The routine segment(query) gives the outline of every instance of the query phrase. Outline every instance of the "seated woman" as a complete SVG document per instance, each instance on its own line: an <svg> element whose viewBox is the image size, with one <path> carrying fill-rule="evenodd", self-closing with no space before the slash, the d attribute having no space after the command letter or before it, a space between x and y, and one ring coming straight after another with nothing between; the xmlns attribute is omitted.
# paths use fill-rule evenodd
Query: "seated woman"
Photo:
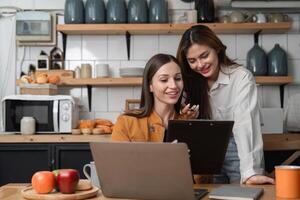
<svg viewBox="0 0 300 200"><path fill-rule="evenodd" d="M150 59L147 63L144 70L142 86L140 109L130 111L119 116L114 126L111 138L114 141L121 141L144 142L148 141L153 142L163 142L164 140L166 128L167 128L169 119L179 119L196 118L199 114L198 110L199 106L194 106L190 109L188 104L181 110L183 114L179 114L181 107L181 102L183 87L183 83L181 69L177 61L173 56L165 54L157 54Z"/></svg>

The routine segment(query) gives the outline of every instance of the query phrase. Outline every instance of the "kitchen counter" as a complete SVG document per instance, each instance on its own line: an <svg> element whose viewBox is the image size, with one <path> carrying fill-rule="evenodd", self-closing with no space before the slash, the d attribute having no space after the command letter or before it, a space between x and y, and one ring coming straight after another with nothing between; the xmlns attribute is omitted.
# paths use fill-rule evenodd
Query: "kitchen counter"
<svg viewBox="0 0 300 200"><path fill-rule="evenodd" d="M99 141L109 141L111 136L110 134L100 135L82 135L62 134L47 134L43 135L39 134L34 135L30 135L4 134L0 135L0 143L85 143Z"/></svg>
<svg viewBox="0 0 300 200"><path fill-rule="evenodd" d="M47 134L43 135L39 134L35 135L20 135L14 134L10 135L6 134L0 134L0 143L85 143L97 141L109 141L111 134L101 135L83 135L61 134ZM300 150L300 134L263 134L264 150L270 151L283 150Z"/></svg>

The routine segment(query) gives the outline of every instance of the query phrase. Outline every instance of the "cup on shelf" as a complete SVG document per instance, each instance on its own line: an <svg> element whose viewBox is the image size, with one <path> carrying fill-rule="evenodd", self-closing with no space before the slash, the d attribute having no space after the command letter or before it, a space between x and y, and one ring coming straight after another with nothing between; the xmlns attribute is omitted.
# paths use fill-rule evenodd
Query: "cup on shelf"
<svg viewBox="0 0 300 200"><path fill-rule="evenodd" d="M108 77L109 75L109 65L107 64L96 64L96 78L99 77Z"/></svg>
<svg viewBox="0 0 300 200"><path fill-rule="evenodd" d="M92 66L89 64L81 64L80 77L83 78L91 78L92 76Z"/></svg>

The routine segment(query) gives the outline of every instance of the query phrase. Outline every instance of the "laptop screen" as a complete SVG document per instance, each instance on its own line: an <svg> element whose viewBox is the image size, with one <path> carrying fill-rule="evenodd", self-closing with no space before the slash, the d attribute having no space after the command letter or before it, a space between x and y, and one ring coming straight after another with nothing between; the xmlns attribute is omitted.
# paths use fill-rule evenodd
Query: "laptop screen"
<svg viewBox="0 0 300 200"><path fill-rule="evenodd" d="M169 142L176 140L187 144L190 151L190 158L192 170L192 174L219 174L221 170L224 160L229 140L232 134L232 130L234 122L232 121L225 121L203 120L170 120L168 124L168 128L166 137L166 141Z"/></svg>

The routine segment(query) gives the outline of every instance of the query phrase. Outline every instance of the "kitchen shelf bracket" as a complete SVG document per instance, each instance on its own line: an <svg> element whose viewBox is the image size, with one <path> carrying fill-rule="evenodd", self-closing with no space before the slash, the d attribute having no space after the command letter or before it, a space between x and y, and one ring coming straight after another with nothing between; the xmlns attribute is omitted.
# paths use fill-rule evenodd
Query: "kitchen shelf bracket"
<svg viewBox="0 0 300 200"><path fill-rule="evenodd" d="M283 108L284 104L283 106L284 102L284 86L286 85L283 84L281 85L280 86L280 98L281 108Z"/></svg>
<svg viewBox="0 0 300 200"><path fill-rule="evenodd" d="M89 112L91 112L92 102L92 85L88 85L86 86L87 88L88 98L88 102Z"/></svg>
<svg viewBox="0 0 300 200"><path fill-rule="evenodd" d="M66 52L67 38L67 34L63 32L61 32L62 36L63 50L63 57L65 60L66 56Z"/></svg>
<svg viewBox="0 0 300 200"><path fill-rule="evenodd" d="M127 53L127 57L129 61L130 59L130 50L131 38L131 34L127 31L126 30L126 34L125 37L126 35L126 39Z"/></svg>

